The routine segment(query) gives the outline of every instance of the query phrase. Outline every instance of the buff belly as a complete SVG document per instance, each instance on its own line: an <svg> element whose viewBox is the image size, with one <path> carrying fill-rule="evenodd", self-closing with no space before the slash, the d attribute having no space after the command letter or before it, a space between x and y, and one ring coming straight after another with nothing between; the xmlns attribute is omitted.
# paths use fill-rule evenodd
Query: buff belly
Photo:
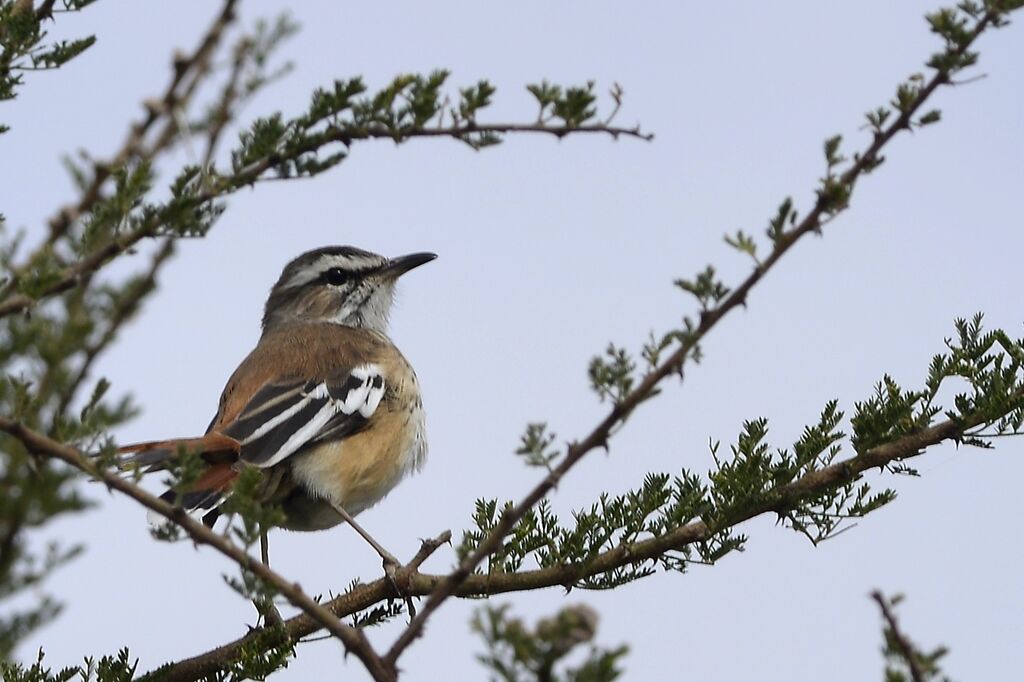
<svg viewBox="0 0 1024 682"><path fill-rule="evenodd" d="M296 487L282 503L286 518L283 528L301 531L323 530L339 524L343 520L331 505L342 506L352 517L371 507L381 500L407 475L420 467L425 457L425 440L423 436L423 417L418 405L381 415L372 428L341 440L323 444L296 457L291 463L291 475Z"/></svg>

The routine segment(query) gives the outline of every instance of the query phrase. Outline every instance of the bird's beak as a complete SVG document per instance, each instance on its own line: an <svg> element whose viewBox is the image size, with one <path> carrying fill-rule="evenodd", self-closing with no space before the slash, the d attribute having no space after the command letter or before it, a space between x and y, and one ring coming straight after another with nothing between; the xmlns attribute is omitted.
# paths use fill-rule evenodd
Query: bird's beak
<svg viewBox="0 0 1024 682"><path fill-rule="evenodd" d="M429 262L437 258L437 254L424 252L407 255L391 259L383 268L379 273L387 278L394 279L413 269Z"/></svg>

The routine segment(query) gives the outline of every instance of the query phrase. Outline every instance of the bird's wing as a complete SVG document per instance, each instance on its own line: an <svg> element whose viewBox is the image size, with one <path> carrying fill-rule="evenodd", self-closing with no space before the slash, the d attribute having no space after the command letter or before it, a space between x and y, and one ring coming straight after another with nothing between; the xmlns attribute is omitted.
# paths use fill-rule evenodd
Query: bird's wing
<svg viewBox="0 0 1024 682"><path fill-rule="evenodd" d="M363 364L321 380L266 384L256 393L232 422L219 428L219 432L241 443L240 459L263 468L275 465L308 445L343 438L365 429L384 396L386 384L382 370L375 364Z"/></svg>

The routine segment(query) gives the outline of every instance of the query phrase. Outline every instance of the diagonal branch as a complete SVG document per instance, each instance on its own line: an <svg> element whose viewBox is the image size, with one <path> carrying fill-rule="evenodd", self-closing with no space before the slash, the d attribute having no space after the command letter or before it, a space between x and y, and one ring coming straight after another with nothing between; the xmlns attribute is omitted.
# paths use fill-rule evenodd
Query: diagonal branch
<svg viewBox="0 0 1024 682"><path fill-rule="evenodd" d="M14 436L32 453L60 460L130 497L145 507L163 516L184 530L195 543L208 545L230 559L243 569L252 573L273 587L290 602L341 641L347 650L357 656L376 681L383 682L395 679L393 671L389 670L361 631L343 623L327 609L302 591L298 585L289 581L230 541L189 516L184 510L154 496L117 473L101 468L74 448L62 444L7 418L0 418L0 429Z"/></svg>
<svg viewBox="0 0 1024 682"><path fill-rule="evenodd" d="M773 250L735 290L716 306L702 312L699 325L683 338L679 346L668 359L644 376L637 387L617 402L610 412L583 440L572 443L557 466L513 508L503 514L495 528L459 566L436 587L422 609L392 645L385 658L390 665L395 665L400 655L420 634L431 614L462 585L484 559L500 548L508 534L522 517L558 485L560 480L589 452L606 446L614 429L626 421L638 405L652 396L661 382L669 376L679 374L684 364L702 340L722 318L738 307L745 304L748 293L778 262L798 240L813 232L818 232L826 221L847 208L848 201L836 206L821 193L811 211L796 226L779 234L775 240ZM881 149L902 130L910 130L913 117L929 97L942 85L949 83L950 69L939 69L890 125L875 134L872 142L837 179L851 196L856 180L879 164ZM973 43L999 17L998 10L990 10L979 19L970 34L950 54L963 56Z"/></svg>

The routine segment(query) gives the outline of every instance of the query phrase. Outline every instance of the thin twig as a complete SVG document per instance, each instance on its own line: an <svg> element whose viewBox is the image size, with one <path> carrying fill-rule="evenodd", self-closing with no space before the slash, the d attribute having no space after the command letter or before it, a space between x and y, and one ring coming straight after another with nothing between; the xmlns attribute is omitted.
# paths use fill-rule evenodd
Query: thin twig
<svg viewBox="0 0 1024 682"><path fill-rule="evenodd" d="M59 460L103 482L109 487L130 497L145 507L165 517L186 532L195 543L208 545L230 559L243 569L252 573L270 585L293 604L342 641L347 650L357 656L377 682L395 680L394 670L389 670L361 631L345 624L324 607L302 591L298 584L291 582L236 545L188 515L182 508L174 506L156 497L117 473L99 467L77 450L62 444L7 418L0 418L0 431L5 431L21 441L30 452Z"/></svg>
<svg viewBox="0 0 1024 682"><path fill-rule="evenodd" d="M217 104L213 111L211 124L207 132L207 146L201 166L205 169L211 165L221 136L226 126L233 119L232 110L238 97L238 87L246 65L252 42L249 38L243 37L235 47L230 73Z"/></svg>

